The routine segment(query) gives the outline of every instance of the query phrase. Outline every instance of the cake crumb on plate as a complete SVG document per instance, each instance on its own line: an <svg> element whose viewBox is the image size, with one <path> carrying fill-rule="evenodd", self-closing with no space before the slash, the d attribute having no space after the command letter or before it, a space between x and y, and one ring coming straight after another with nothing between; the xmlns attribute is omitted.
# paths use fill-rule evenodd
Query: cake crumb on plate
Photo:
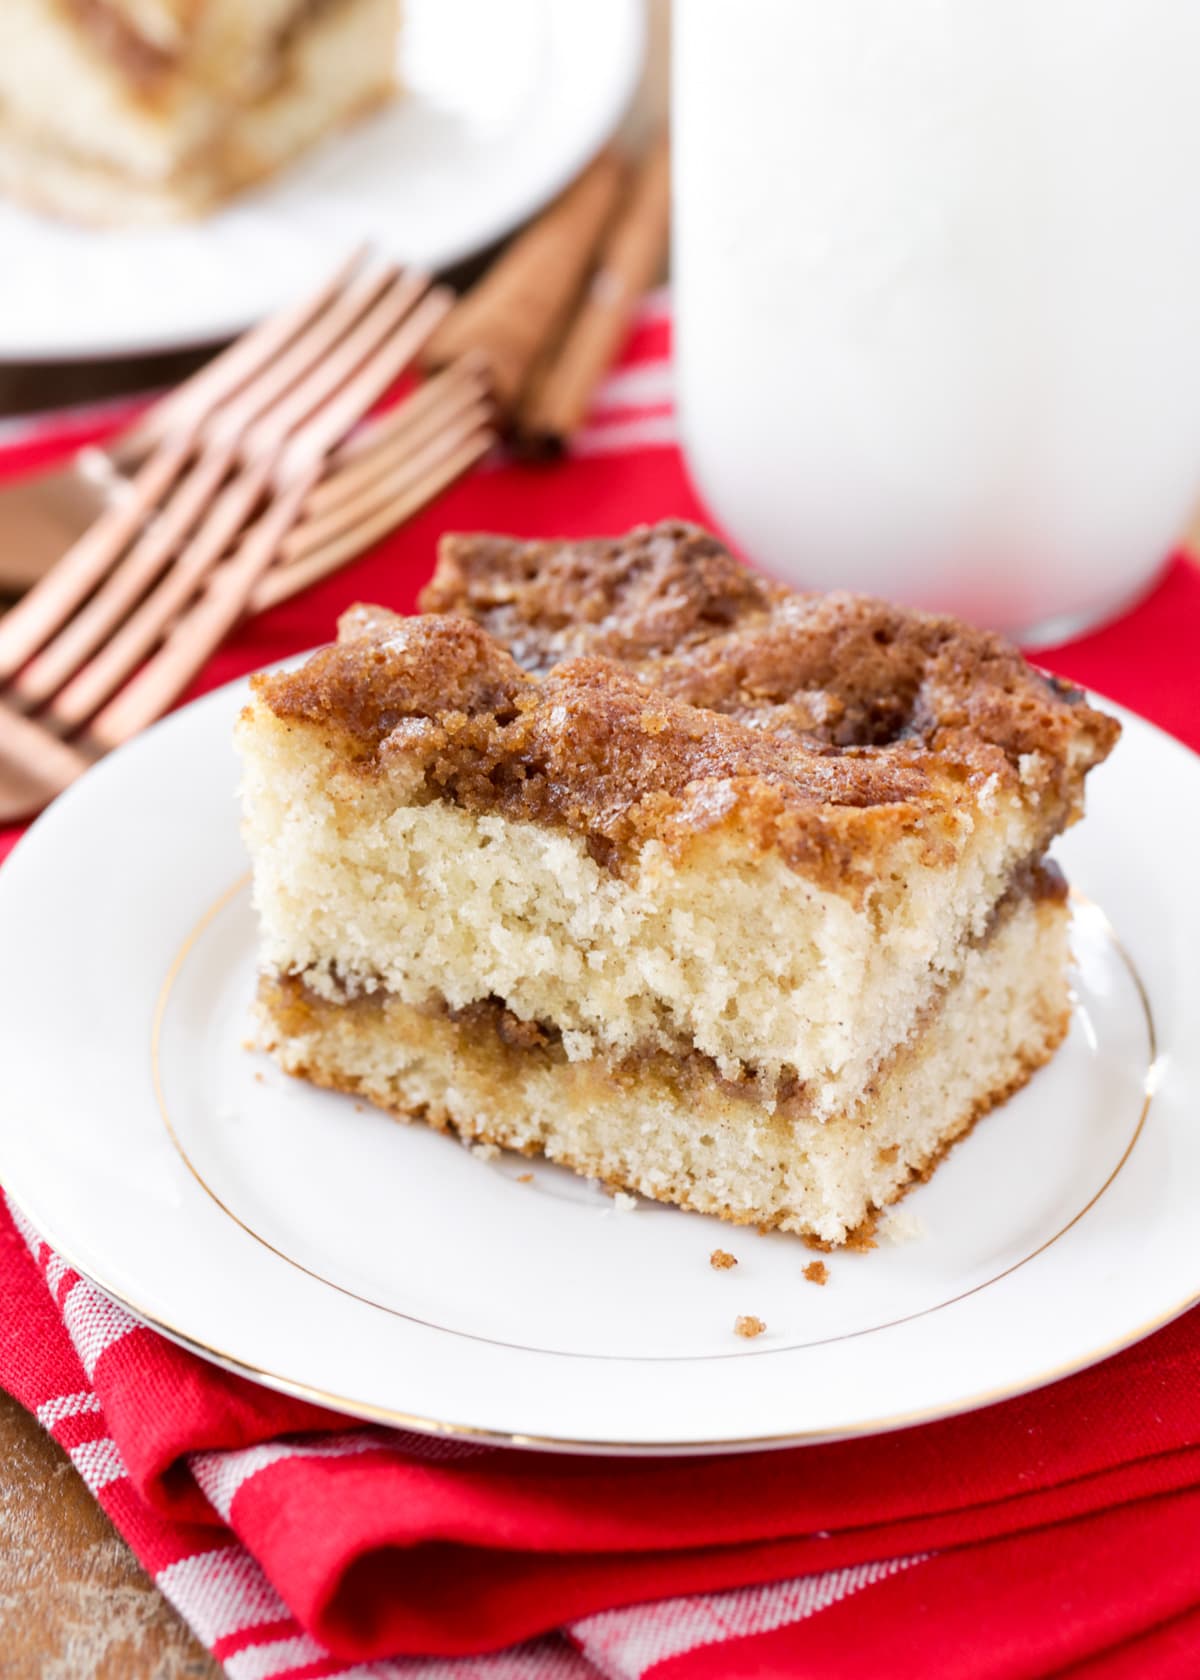
<svg viewBox="0 0 1200 1680"><path fill-rule="evenodd" d="M738 1264L737 1257L722 1249L718 1248L712 1251L709 1258L710 1266L716 1270L730 1269Z"/></svg>
<svg viewBox="0 0 1200 1680"><path fill-rule="evenodd" d="M821 1260L815 1260L804 1266L803 1277L811 1283L822 1286L828 1282L829 1274L827 1265Z"/></svg>
<svg viewBox="0 0 1200 1680"><path fill-rule="evenodd" d="M737 1335L745 1339L753 1339L763 1334L766 1329L766 1323L754 1315L739 1315L735 1321L734 1330Z"/></svg>
<svg viewBox="0 0 1200 1680"><path fill-rule="evenodd" d="M904 1208L895 1208L887 1214L878 1227L880 1235L890 1244L899 1244L918 1240L926 1235L926 1227L923 1220L916 1214Z"/></svg>

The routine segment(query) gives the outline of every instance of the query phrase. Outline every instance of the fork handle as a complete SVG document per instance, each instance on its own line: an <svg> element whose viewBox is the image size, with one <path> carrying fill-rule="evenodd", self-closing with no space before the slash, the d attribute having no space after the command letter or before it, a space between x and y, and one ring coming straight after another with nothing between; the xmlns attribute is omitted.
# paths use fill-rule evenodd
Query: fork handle
<svg viewBox="0 0 1200 1680"><path fill-rule="evenodd" d="M15 821L29 816L40 809L90 767L92 761L84 752L52 735L41 726L29 721L0 701L0 822Z"/></svg>

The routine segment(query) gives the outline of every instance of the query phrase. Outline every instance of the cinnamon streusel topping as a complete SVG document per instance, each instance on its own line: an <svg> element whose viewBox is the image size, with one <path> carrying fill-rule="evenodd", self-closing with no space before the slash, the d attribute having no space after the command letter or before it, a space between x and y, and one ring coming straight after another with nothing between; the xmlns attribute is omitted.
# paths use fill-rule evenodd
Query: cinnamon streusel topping
<svg viewBox="0 0 1200 1680"><path fill-rule="evenodd" d="M1036 671L1001 637L857 595L799 595L754 577L714 538L688 525L662 525L606 541L525 544L496 537L447 538L422 617L404 619L379 608L355 607L341 621L339 643L318 653L299 671L256 679L257 692L277 715L335 731L362 774L419 766L430 796L583 833L596 859L619 870L623 853L653 838L675 847L698 832L736 821L742 838L830 881L870 866L872 853L917 824L930 847L938 845L940 817L975 801L986 785L1006 784L1036 793L1049 837L1077 814L1084 773L1109 752L1119 728L1078 694Z"/></svg>

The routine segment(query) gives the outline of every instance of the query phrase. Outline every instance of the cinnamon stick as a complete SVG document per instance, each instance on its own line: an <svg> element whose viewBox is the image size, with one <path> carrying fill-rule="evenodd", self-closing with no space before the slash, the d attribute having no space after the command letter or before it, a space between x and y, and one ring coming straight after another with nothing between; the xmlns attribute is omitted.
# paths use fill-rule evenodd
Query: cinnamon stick
<svg viewBox="0 0 1200 1680"><path fill-rule="evenodd" d="M555 351L536 374L518 403L514 427L519 443L538 454L556 454L583 420L595 389L620 347L639 299L656 278L665 259L669 234L669 146L665 135L652 148L640 166L628 197L602 241L597 267L584 298Z"/></svg>
<svg viewBox="0 0 1200 1680"><path fill-rule="evenodd" d="M602 233L613 212L626 171L614 149L604 150L572 185L523 233L518 236L477 285L459 301L427 345L420 362L426 371L437 371L469 350L479 350L487 361L494 399L504 413L512 410L540 353L561 334L593 261Z"/></svg>

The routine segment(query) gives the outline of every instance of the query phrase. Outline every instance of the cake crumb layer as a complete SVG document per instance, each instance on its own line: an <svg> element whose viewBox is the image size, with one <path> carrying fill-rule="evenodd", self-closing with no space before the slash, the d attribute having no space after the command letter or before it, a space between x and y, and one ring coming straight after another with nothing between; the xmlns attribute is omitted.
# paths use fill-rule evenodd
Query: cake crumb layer
<svg viewBox="0 0 1200 1680"><path fill-rule="evenodd" d="M771 1107L753 1091L712 1079L686 1079L668 1054L618 1062L602 1057L572 1062L553 1047L518 1049L476 1018L469 1024L378 992L348 1007L313 994L299 978L262 978L259 996L265 1042L288 1073L365 1098L401 1118L421 1120L466 1139L545 1157L614 1188L719 1216L729 1222L797 1232L823 1248L850 1243L913 1183L923 1178L976 1120L1021 1087L1061 1043L1071 1019L1067 974L1068 908L1061 899L1026 897L968 963L935 1012L877 1075L863 1106L825 1120Z"/></svg>

